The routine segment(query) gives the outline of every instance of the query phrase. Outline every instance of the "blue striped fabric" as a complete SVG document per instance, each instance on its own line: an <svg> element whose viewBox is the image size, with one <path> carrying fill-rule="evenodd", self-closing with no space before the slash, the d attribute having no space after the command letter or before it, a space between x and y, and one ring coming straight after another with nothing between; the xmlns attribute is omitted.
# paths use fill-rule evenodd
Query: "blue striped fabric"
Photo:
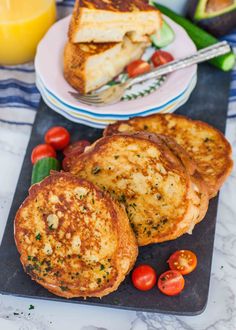
<svg viewBox="0 0 236 330"><path fill-rule="evenodd" d="M0 66L0 122L3 123L17 125L32 125L34 120L35 114L39 104L40 99L40 95L35 85L35 72L33 63L29 63L24 65L14 66ZM231 89L229 95L229 107L228 118L236 118L236 68L232 73L232 78ZM58 17L61 18L69 14L72 10L74 4L74 0L65 0L58 4ZM225 38L229 41L236 52L236 30Z"/></svg>
<svg viewBox="0 0 236 330"><path fill-rule="evenodd" d="M231 75L232 79L231 80L231 86L229 94L229 104L228 115L228 119L232 118L236 118L236 68L235 68ZM236 54L236 28L231 34L225 37L225 39L231 44Z"/></svg>

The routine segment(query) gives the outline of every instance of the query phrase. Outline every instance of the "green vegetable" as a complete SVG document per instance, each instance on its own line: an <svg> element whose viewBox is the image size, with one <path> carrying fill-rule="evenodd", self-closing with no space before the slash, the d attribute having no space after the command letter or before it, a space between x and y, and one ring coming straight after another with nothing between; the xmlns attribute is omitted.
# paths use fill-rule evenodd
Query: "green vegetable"
<svg viewBox="0 0 236 330"><path fill-rule="evenodd" d="M32 173L31 182L32 185L41 181L46 177L50 175L50 171L52 170L56 170L56 171L60 170L60 164L58 160L54 158L50 157L46 157L48 158L43 158L39 160L34 164Z"/></svg>
<svg viewBox="0 0 236 330"><path fill-rule="evenodd" d="M155 34L151 35L151 39L154 46L158 48L162 48L167 46L172 43L175 37L175 34L173 30L167 23L168 22L163 21L163 24L161 29Z"/></svg>
<svg viewBox="0 0 236 330"><path fill-rule="evenodd" d="M218 1L219 6L214 6L214 4L211 8L211 10L208 9L209 4L209 0L199 0L197 4L196 11L194 17L196 20L200 20L206 18L210 18L222 15L223 14L227 13L236 9L236 3L235 1L229 2L228 5L226 1L224 6L220 5L222 1Z"/></svg>
<svg viewBox="0 0 236 330"><path fill-rule="evenodd" d="M41 234L39 233L35 236L36 240L41 240Z"/></svg>
<svg viewBox="0 0 236 330"><path fill-rule="evenodd" d="M182 26L187 32L193 41L196 45L197 49L201 49L212 45L218 42L218 39L217 39L191 22L185 18L177 14L168 8L159 4L155 2L151 3L157 8L165 15L169 17L178 24ZM231 51L229 53L210 60L210 63L214 65L224 71L229 71L234 67L235 61L235 54Z"/></svg>

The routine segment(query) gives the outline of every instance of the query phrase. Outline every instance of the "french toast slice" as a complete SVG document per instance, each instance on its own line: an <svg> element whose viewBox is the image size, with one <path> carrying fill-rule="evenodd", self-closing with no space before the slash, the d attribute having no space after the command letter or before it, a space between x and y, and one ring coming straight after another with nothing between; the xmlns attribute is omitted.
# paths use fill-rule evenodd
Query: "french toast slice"
<svg viewBox="0 0 236 330"><path fill-rule="evenodd" d="M191 234L193 229L196 224L203 220L207 212L209 203L209 197L208 190L207 186L199 172L196 163L191 159L186 151L171 138L169 136L161 135L159 133L158 137L162 139L163 141L180 161L190 175L191 185L192 212L193 216L191 220L191 217L185 227L184 232Z"/></svg>
<svg viewBox="0 0 236 330"><path fill-rule="evenodd" d="M104 130L104 136L125 132L146 131L158 134L163 134L171 137L181 146L186 150L190 157L197 165L198 171L208 186L209 196L211 198L215 196L223 184L226 179L230 174L233 166L232 155L232 150L229 143L221 132L215 128L204 122L193 120L184 116L173 114L157 114L144 117L138 117L125 121L120 121L110 125Z"/></svg>
<svg viewBox="0 0 236 330"><path fill-rule="evenodd" d="M121 0L76 0L69 30L69 38L72 43L88 43L92 42L96 43L111 42L121 42L126 34L129 36L133 42L144 42L148 40L150 35L157 32L160 28L162 24L162 20L160 12L155 8L143 0L133 0L129 1Z"/></svg>
<svg viewBox="0 0 236 330"><path fill-rule="evenodd" d="M133 43L128 37L124 37L123 41L119 43L81 44L75 44L68 42L65 47L64 54L64 77L70 85L81 93L84 94L94 90L104 85L122 72L129 63L140 58L144 52L149 43L145 42L137 43Z"/></svg>
<svg viewBox="0 0 236 330"><path fill-rule="evenodd" d="M115 291L134 265L138 252L137 243L133 232L130 226L125 210L105 192L86 180L74 177L68 173L59 173L55 172L38 184L31 187L29 195L17 212L15 219L15 239L22 265L31 278L53 293L66 298L79 297L101 297Z"/></svg>
<svg viewBox="0 0 236 330"><path fill-rule="evenodd" d="M161 138L154 134L142 132L138 132L134 134L123 134L104 137L97 141L92 145L86 148L84 153L67 162L67 168L73 175L85 178L111 194L113 198L124 204L132 227L136 235L139 245L145 245L174 239L186 232L191 231L199 214L199 200L195 203L196 194L195 191L196 185L192 182L189 174L181 162L168 147Z"/></svg>

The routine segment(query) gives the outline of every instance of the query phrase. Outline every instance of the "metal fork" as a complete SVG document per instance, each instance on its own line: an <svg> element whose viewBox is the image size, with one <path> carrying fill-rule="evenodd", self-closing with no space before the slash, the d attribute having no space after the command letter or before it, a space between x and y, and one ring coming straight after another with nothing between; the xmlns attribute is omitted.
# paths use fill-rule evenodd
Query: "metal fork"
<svg viewBox="0 0 236 330"><path fill-rule="evenodd" d="M231 49L229 44L225 41L223 41L203 49L193 54L182 59L175 60L152 70L151 72L144 74L132 79L128 79L126 82L115 85L104 90L91 93L83 95L75 92L69 92L72 96L82 103L99 107L116 103L121 99L124 94L125 90L134 85L147 80L159 77L177 70L183 69L192 65L206 61L218 56L228 53Z"/></svg>

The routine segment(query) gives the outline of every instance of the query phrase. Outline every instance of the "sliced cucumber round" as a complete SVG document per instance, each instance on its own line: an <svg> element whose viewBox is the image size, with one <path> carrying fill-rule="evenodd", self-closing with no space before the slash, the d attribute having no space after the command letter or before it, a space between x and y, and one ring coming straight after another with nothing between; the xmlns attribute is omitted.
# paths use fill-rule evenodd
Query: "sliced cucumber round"
<svg viewBox="0 0 236 330"><path fill-rule="evenodd" d="M151 38L153 45L157 48L162 48L167 46L173 42L175 38L175 34L173 30L168 24L167 22L163 20L162 28L155 34L152 35Z"/></svg>

